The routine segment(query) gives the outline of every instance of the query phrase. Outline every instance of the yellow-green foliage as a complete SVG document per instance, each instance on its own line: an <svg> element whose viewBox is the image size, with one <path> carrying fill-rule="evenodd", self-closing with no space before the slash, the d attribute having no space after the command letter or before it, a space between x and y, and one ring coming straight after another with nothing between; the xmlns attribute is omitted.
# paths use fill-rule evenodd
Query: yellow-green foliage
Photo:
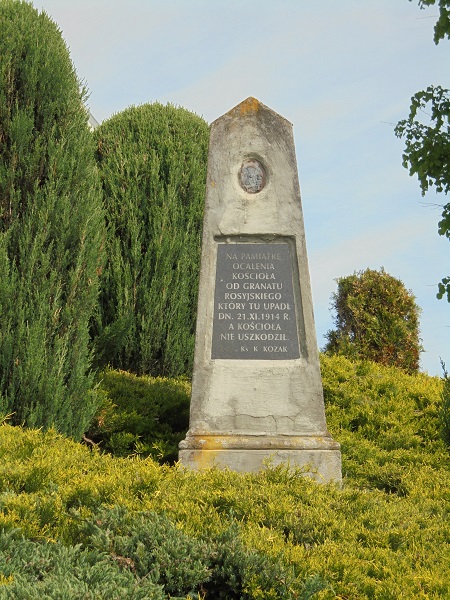
<svg viewBox="0 0 450 600"><path fill-rule="evenodd" d="M438 434L438 407L442 386L441 380L423 375L408 376L402 372L366 363L354 364L341 357L323 357L322 367L329 429L342 446L344 486L318 485L298 472L272 466L257 474L238 474L227 471L188 472L179 466L159 466L150 458L114 458L68 440L53 432L27 431L7 425L0 426L0 530L19 529L28 540L52 540L56 546L81 544L81 548L109 556L122 571L132 573L136 586L148 568L148 577L163 589L165 594L211 598L396 599L450 598L450 463L448 453ZM0 591L12 588L6 570L0 582ZM158 544L150 539L161 531L166 532Z"/></svg>
<svg viewBox="0 0 450 600"><path fill-rule="evenodd" d="M442 361L443 372L443 382L442 399L441 403L439 407L439 416L441 428L441 434L443 439L450 449L450 378L448 372L444 363Z"/></svg>
<svg viewBox="0 0 450 600"><path fill-rule="evenodd" d="M414 486L420 471L439 469L442 464L446 464L448 454L440 434L439 410L442 390L442 380L422 374L407 375L399 369L385 367L369 362L352 362L341 356L329 357L324 354L321 358L323 383L327 414L327 425L342 445L344 475L363 486L374 487L390 492L407 493L409 484Z"/></svg>
<svg viewBox="0 0 450 600"><path fill-rule="evenodd" d="M189 423L190 382L185 379L171 379L160 377L138 376L124 371L107 369L99 375L99 394L103 395L103 402L87 434L88 438L99 444L100 448L116 456L125 457L136 453L143 457L151 456L162 463L174 463L178 457L178 444L185 436Z"/></svg>

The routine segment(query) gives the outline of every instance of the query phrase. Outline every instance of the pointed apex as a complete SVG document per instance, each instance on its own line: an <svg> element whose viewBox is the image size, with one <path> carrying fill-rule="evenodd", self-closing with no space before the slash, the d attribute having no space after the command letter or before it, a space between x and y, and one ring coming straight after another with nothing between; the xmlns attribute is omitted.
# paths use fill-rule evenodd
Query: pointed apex
<svg viewBox="0 0 450 600"><path fill-rule="evenodd" d="M283 117L254 97L250 96L227 112L222 116L215 120L218 121L223 117L242 118L251 117L249 118L256 117L263 113L272 115L272 118L275 117L283 120L292 125L285 117Z"/></svg>
<svg viewBox="0 0 450 600"><path fill-rule="evenodd" d="M234 108L239 109L241 115L245 115L249 113L254 113L258 112L263 105L260 101L253 97L249 97Z"/></svg>

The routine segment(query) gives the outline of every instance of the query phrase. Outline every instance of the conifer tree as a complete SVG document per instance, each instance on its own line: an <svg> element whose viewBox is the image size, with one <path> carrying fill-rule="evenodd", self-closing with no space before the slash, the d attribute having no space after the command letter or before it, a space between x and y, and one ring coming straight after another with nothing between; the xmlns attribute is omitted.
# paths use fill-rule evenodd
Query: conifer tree
<svg viewBox="0 0 450 600"><path fill-rule="evenodd" d="M103 123L95 132L98 145L97 155L109 228L107 247L107 265L101 293L101 311L96 334L96 348L100 364L107 364L139 374L170 375L190 374L192 367L201 243L201 235L208 142L208 126L203 119L182 108L156 103L129 108Z"/></svg>
<svg viewBox="0 0 450 600"><path fill-rule="evenodd" d="M86 96L76 75L68 51L57 26L44 12L40 13L27 3L16 0L0 0L0 352L0 414L12 413L13 423L35 427L55 427L61 432L78 438L85 431L96 409L95 395L92 391L91 352L89 345L89 323L94 314L98 298L98 276L101 270L105 231L100 189L94 154L93 138L88 126L88 114L83 102Z"/></svg>
<svg viewBox="0 0 450 600"><path fill-rule="evenodd" d="M406 289L401 281L386 273L383 268L379 271L368 269L349 276L337 279L338 287L337 291L332 297L332 307L336 313L335 320L336 329L328 331L326 335L328 342L324 350L330 354L341 354L351 359L366 359L388 366L396 366L411 374L419 369L419 357L422 350L419 335L419 318L420 310L412 293Z"/></svg>

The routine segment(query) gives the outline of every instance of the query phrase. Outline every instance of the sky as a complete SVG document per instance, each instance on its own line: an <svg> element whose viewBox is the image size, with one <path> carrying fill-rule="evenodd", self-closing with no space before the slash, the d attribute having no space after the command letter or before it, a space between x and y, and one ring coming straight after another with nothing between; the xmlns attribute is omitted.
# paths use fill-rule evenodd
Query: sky
<svg viewBox="0 0 450 600"><path fill-rule="evenodd" d="M251 95L293 123L319 349L327 343L324 334L333 327L330 296L337 290L336 279L370 268L381 269L402 281L421 307L421 337L425 351L421 357L421 369L432 375L442 375L440 357L450 369L450 303L436 299L437 283L450 273L450 244L436 232L444 197L432 191L422 198L417 180L402 167L403 142L395 137L394 125L408 114L410 96L432 84L450 88L449 41L433 42L433 28L439 12L435 6L420 11L417 0L271 0L34 0L34 7L44 11L57 23L68 46L78 75L89 89L89 109L99 123L132 105L156 102L177 104L203 117L208 124Z"/></svg>

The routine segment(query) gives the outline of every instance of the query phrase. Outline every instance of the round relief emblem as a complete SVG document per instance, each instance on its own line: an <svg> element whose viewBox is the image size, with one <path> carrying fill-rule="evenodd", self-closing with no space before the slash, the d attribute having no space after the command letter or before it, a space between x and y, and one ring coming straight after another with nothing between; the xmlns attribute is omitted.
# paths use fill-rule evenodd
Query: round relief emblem
<svg viewBox="0 0 450 600"><path fill-rule="evenodd" d="M242 164L240 171L240 185L247 193L257 193L265 187L266 179L265 170L259 161L255 159L246 159Z"/></svg>

